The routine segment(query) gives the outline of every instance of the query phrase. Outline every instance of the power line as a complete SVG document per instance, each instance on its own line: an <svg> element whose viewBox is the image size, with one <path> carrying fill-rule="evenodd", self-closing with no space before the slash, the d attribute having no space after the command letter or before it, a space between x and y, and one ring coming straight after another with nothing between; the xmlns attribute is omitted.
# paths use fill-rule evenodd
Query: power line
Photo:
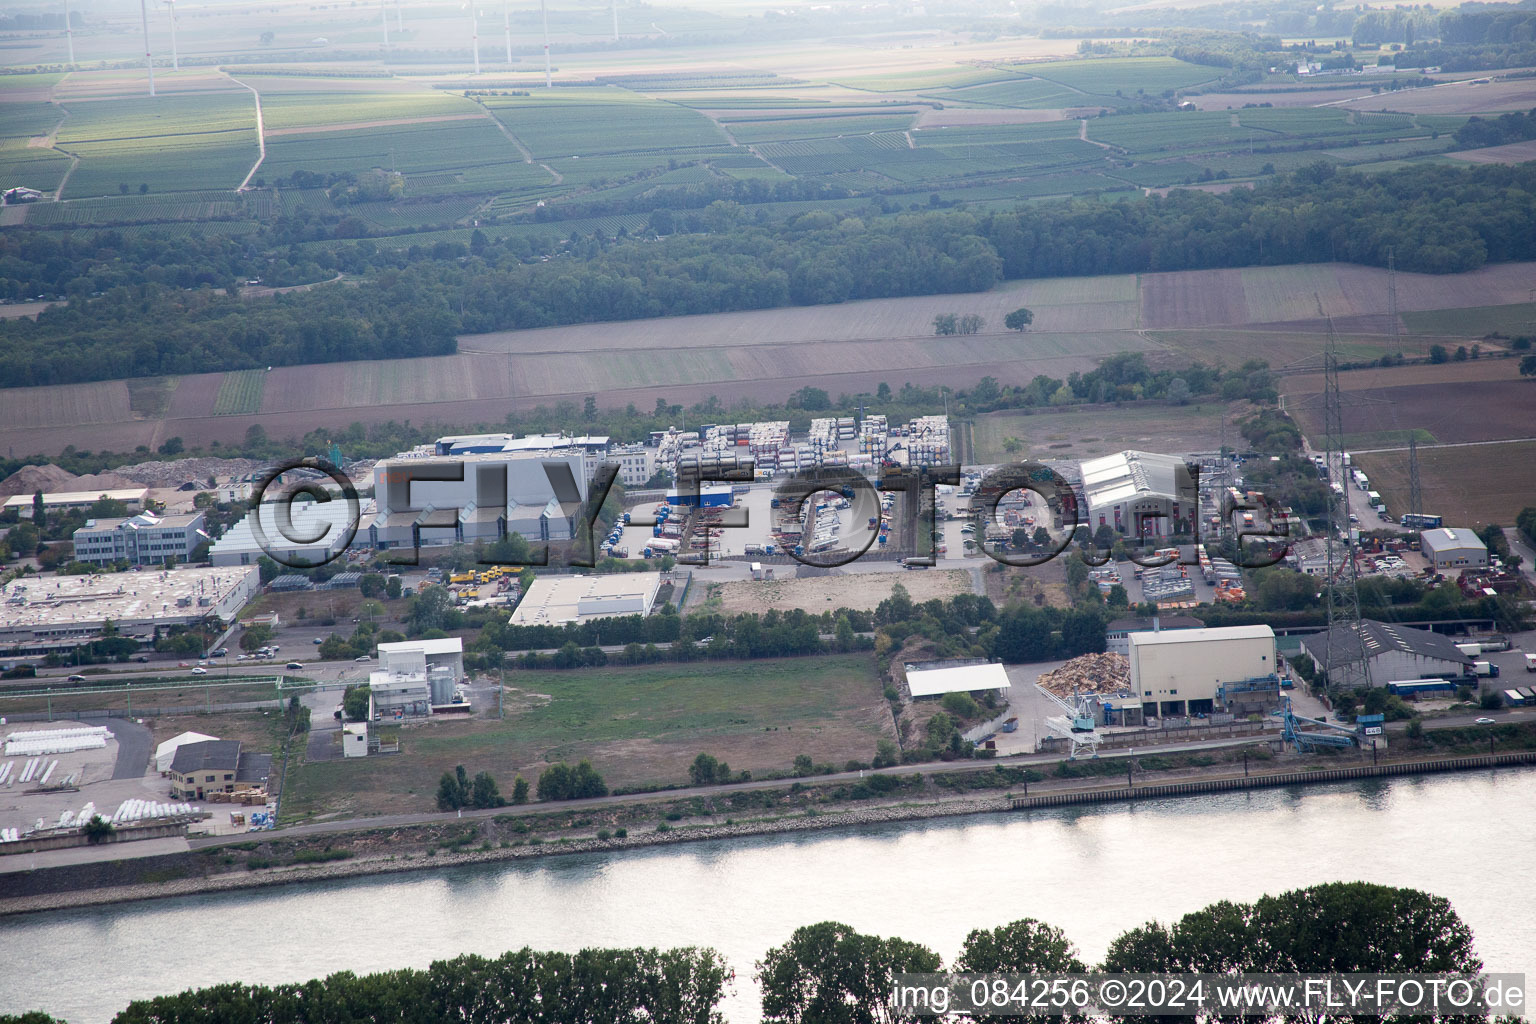
<svg viewBox="0 0 1536 1024"><path fill-rule="evenodd" d="M1329 636L1327 672L1330 684L1354 688L1370 687L1370 665L1361 630L1355 537L1350 520L1350 481L1346 476L1342 404L1338 375L1339 348L1332 318L1325 313L1320 298L1315 295L1319 313L1327 322L1327 342L1324 354L1325 387L1324 394L1325 460L1330 481L1327 499L1326 582L1324 589ZM1355 641L1346 645L1336 642L1346 633ZM1339 548L1341 527L1343 532L1342 565Z"/></svg>

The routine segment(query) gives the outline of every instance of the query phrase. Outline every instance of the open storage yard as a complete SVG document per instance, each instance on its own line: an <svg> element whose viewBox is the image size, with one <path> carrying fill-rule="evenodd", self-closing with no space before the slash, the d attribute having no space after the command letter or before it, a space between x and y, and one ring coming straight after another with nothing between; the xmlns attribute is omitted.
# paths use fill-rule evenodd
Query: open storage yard
<svg viewBox="0 0 1536 1024"><path fill-rule="evenodd" d="M878 573L843 573L833 570L831 574L804 578L787 578L768 581L707 584L708 594L720 600L719 612L728 615L797 609L817 613L842 608L872 610L891 595L897 583L904 587L913 601L918 603L935 598L943 598L972 591L972 574L967 570L929 571Z"/></svg>
<svg viewBox="0 0 1536 1024"><path fill-rule="evenodd" d="M508 671L505 718L450 719L401 730L402 754L301 765L290 770L283 816L301 818L321 811L358 815L431 810L439 775L462 763L471 774L489 770L507 796L518 773L534 784L540 771L553 762L590 760L610 787L685 783L688 766L700 751L710 752L737 770L787 772L798 753L841 762L856 751L870 757L879 738L894 738L894 726L869 654L750 662L713 662L555 671Z"/></svg>

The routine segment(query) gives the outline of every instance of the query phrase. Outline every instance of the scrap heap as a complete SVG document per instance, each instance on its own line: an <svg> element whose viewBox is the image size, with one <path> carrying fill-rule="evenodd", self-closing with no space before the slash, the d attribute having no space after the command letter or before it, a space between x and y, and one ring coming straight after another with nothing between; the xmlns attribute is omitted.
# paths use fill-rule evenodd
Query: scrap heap
<svg viewBox="0 0 1536 1024"><path fill-rule="evenodd" d="M1074 694L1115 694L1129 689L1129 663L1127 658L1118 654L1105 653L1083 655L1070 660L1057 669L1041 675L1038 680L1039 685L1060 697L1069 698Z"/></svg>

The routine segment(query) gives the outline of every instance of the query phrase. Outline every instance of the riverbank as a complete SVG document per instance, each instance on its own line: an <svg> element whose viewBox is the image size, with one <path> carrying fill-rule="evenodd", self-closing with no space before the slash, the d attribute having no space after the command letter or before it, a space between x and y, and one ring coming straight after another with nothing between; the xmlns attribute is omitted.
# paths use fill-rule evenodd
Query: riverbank
<svg viewBox="0 0 1536 1024"><path fill-rule="evenodd" d="M254 888L575 854L630 850L694 842L842 828L852 826L1009 811L1007 795L942 800L930 805L889 805L779 819L715 825L685 825L647 833L606 838L561 839L551 842L471 850L420 852L354 858L322 864L304 864L260 869L249 873L216 875L16 897L0 897L0 916Z"/></svg>
<svg viewBox="0 0 1536 1024"><path fill-rule="evenodd" d="M467 832L402 835L412 830L393 829L353 837L363 855L339 851L333 860L329 845L317 856L278 866L252 857L243 870L176 878L206 856L221 856L233 864L228 848L212 847L195 852L145 858L131 864L139 879L129 884L114 884L104 871L123 862L42 869L9 877L23 883L46 873L49 890L0 897L0 916L210 893L574 854L622 851L705 841L827 830L946 817L1010 812L1067 805L1168 798L1233 790L1334 783L1359 778L1451 772L1536 764L1536 751L1525 750L1483 755L1399 760L1348 766L1311 765L1302 770L1234 773L1230 764L1190 770L1179 780L1106 785L1101 780L1079 779L1068 789L1015 792L956 795L922 803L907 801L832 811L807 810L797 815L751 820L667 825L641 833L544 840L538 837L514 842L483 839L477 849L466 848L472 837L490 836L499 819L482 819ZM427 847L396 852L412 838ZM273 833L267 842L281 842L281 833ZM254 839L241 846L256 848Z"/></svg>

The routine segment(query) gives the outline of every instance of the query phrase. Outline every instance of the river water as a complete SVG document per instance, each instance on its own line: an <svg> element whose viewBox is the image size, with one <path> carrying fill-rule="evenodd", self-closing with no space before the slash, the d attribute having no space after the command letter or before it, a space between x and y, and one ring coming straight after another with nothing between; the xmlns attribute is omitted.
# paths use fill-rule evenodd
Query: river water
<svg viewBox="0 0 1536 1024"><path fill-rule="evenodd" d="M952 961L969 930L1031 915L1063 927L1091 963L1119 932L1154 918L1166 920L1222 898L1240 900L1329 880L1359 880L1418 887L1449 898L1477 935L1479 951L1490 970L1536 972L1536 769L1509 769L910 823L450 869L0 919L0 1012L43 1009L77 1024L104 1022L132 999L233 980L261 983L306 979L343 969L362 972L426 964L467 951L492 956L512 947L576 950L585 946L712 945L737 969L735 992L724 1008L733 1023L758 1019L752 963L799 925L835 918L863 931L919 940Z"/></svg>

